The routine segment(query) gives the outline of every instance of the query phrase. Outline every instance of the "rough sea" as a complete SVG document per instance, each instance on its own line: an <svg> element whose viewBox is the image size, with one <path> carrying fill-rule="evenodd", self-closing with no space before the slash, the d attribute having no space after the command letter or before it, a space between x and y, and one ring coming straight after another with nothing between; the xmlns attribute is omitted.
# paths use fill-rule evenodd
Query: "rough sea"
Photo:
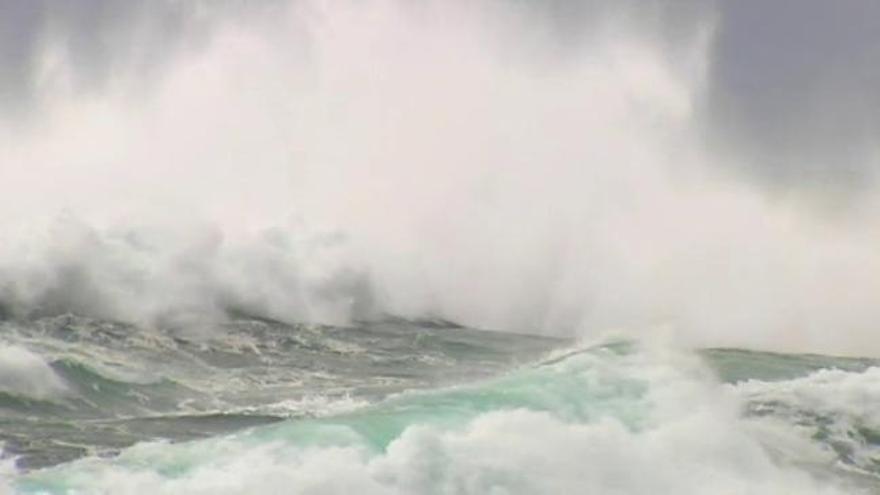
<svg viewBox="0 0 880 495"><path fill-rule="evenodd" d="M878 495L880 485L880 1L538 0L0 0L0 495Z"/></svg>
<svg viewBox="0 0 880 495"><path fill-rule="evenodd" d="M533 494L568 493L639 494L673 493L794 494L877 493L880 488L880 360L780 354L736 349L681 350L632 340L586 342L469 329L444 320L409 320L389 317L347 326L295 325L241 315L207 333L143 328L68 314L0 323L0 437L3 447L0 492L20 494L185 494L282 493L311 494Z"/></svg>

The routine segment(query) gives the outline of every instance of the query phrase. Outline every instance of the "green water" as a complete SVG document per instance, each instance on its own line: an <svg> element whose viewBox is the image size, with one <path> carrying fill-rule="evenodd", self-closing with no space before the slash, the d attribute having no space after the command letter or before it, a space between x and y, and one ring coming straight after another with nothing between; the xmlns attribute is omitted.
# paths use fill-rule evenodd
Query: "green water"
<svg viewBox="0 0 880 495"><path fill-rule="evenodd" d="M606 493L875 493L880 486L880 373L875 360L769 353L735 349L710 349L696 352L650 347L635 341L584 343L473 330L439 322L392 320L349 327L292 326L264 320L239 320L208 339L165 333L146 338L130 327L69 317L7 329L6 342L32 361L38 357L57 378L67 387L58 397L30 398L23 392L0 395L0 432L5 442L5 471L0 471L0 487L16 493L292 493L463 494ZM707 479L716 479L719 491L698 491Z"/></svg>

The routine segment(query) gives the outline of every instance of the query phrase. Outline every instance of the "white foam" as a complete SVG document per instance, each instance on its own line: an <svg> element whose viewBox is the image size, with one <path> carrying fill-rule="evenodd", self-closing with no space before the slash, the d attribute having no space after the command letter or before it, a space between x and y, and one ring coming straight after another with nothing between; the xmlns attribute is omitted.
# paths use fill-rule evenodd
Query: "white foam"
<svg viewBox="0 0 880 495"><path fill-rule="evenodd" d="M386 453L375 457L357 446L300 449L278 442L248 447L229 440L182 451L163 444L143 445L126 457L141 459L130 467L108 464L94 465L66 479L86 493L171 494L228 494L261 493L333 494L529 494L554 493L649 494L663 493L692 494L832 494L855 493L820 482L800 470L778 466L752 437L737 426L707 414L695 414L642 433L633 432L613 420L584 425L564 423L546 413L519 410L490 413L477 418L460 432L417 426L408 429L390 445ZM178 456L183 463L196 462L200 465L182 476L166 476L149 468L151 457L166 462Z"/></svg>
<svg viewBox="0 0 880 495"><path fill-rule="evenodd" d="M880 460L880 447L864 436L876 436L880 430L880 368L873 367L861 372L851 372L835 369L822 369L804 377L785 381L769 382L751 380L729 387L753 405L761 417L754 421L758 423L774 422L778 425L786 425L790 431L806 439L820 437L829 451L833 448L845 452L847 467L865 471L873 471Z"/></svg>
<svg viewBox="0 0 880 495"><path fill-rule="evenodd" d="M100 230L71 217L62 217L37 235L21 237L0 249L0 298L5 310L17 315L74 313L141 324L181 327L191 330L208 328L223 318L228 309L289 321L345 322L351 316L357 316L362 299L369 300L370 287L362 279L358 267L347 262L341 246L328 234L288 225L230 238L217 228L201 225L164 225L160 227L121 227L116 230Z"/></svg>
<svg viewBox="0 0 880 495"><path fill-rule="evenodd" d="M783 381L770 381L750 380L731 386L739 393L752 400L785 402L805 410L857 416L864 421L880 426L880 367L872 367L862 372L853 372L836 369L821 369L804 377Z"/></svg>
<svg viewBox="0 0 880 495"><path fill-rule="evenodd" d="M304 416L311 417L323 417L350 412L369 405L368 401L352 397L348 395L335 398L322 395L308 395L298 399L287 399L269 404L242 408L241 412L256 413L270 415L300 418Z"/></svg>
<svg viewBox="0 0 880 495"><path fill-rule="evenodd" d="M116 461L86 460L34 475L34 479L89 493L170 494L226 494L261 493L396 495L423 494L427 495L589 493L617 495L680 494L820 495L870 493L869 489L842 485L853 481L812 474L812 466L827 466L830 457L813 443L779 428L771 432L798 453L796 466L768 450L754 428L739 416L739 405L729 388L720 386L691 364L696 361L663 354L590 356L588 374L607 378L639 376L647 387L646 395L630 402L645 419L636 426L617 417L617 410L588 423L563 419L552 412L521 409L499 409L477 415L458 426L429 420L408 426L380 452L343 423L289 423L222 438L180 445L142 444L126 451ZM555 373L577 372L577 362L566 361L552 365Z"/></svg>
<svg viewBox="0 0 880 495"><path fill-rule="evenodd" d="M0 344L0 391L31 398L42 399L56 398L66 393L68 389L64 382L40 356L23 347L4 344Z"/></svg>

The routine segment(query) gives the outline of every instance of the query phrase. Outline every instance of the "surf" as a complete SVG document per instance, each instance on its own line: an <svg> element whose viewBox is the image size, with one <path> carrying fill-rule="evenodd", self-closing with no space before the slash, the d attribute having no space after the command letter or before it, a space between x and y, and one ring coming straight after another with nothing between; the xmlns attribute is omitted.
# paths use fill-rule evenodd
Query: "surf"
<svg viewBox="0 0 880 495"><path fill-rule="evenodd" d="M145 442L127 449L111 459L89 458L16 476L10 484L17 493L108 493L121 487L134 493L240 493L292 489L297 493L343 493L356 487L367 493L538 493L584 489L635 494L669 490L678 493L705 493L710 479L712 490L757 493L869 493L877 488L880 474L870 462L875 448L871 435L851 441L848 450L840 450L838 439L829 436L819 408L808 408L816 420L810 425L779 403L789 396L780 390L806 389L829 373L837 380L858 382L860 393L873 394L869 376L877 371L873 366L854 371L802 369L797 379L736 379L718 372L731 358L712 360L714 350L698 354L654 348L638 342L623 341L559 349L484 380L437 388L401 391L352 409L319 417L290 419L188 443ZM852 402L837 406L852 414L831 429L863 428L857 419L869 411ZM810 359L793 356L762 355L763 360Z"/></svg>

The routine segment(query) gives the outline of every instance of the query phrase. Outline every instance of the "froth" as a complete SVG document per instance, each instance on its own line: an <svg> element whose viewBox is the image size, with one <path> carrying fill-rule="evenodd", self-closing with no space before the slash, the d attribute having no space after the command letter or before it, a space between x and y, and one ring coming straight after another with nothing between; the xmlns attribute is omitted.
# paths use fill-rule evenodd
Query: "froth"
<svg viewBox="0 0 880 495"><path fill-rule="evenodd" d="M360 410L351 416L291 422L228 437L178 445L144 444L129 449L116 460L86 460L28 476L33 486L58 486L101 493L125 486L132 493L244 493L290 491L305 494L365 493L370 494L464 494L609 493L633 495L659 493L705 494L744 493L765 494L788 493L819 494L860 493L859 488L815 474L834 459L814 443L779 427L772 432L798 452L797 463L773 455L755 429L741 419L737 402L690 358L628 350L623 353L583 351L486 383L469 386L470 396L454 389L400 397L388 404ZM482 411L472 402L487 399L510 403ZM556 377L542 393L528 393L541 378ZM409 421L397 434L389 424ZM517 396L532 404L517 407Z"/></svg>
<svg viewBox="0 0 880 495"><path fill-rule="evenodd" d="M0 391L29 398L42 399L62 398L68 390L64 382L42 358L23 347L0 343Z"/></svg>
<svg viewBox="0 0 880 495"><path fill-rule="evenodd" d="M303 226L274 228L229 238L219 229L201 224L167 225L139 228L129 226L100 230L69 216L58 219L32 237L8 243L0 260L0 306L12 318L75 313L141 324L203 329L234 312L289 321L309 321L344 323L351 317L366 317L372 309L372 291L363 269L346 256L342 239L332 233L310 232Z"/></svg>

